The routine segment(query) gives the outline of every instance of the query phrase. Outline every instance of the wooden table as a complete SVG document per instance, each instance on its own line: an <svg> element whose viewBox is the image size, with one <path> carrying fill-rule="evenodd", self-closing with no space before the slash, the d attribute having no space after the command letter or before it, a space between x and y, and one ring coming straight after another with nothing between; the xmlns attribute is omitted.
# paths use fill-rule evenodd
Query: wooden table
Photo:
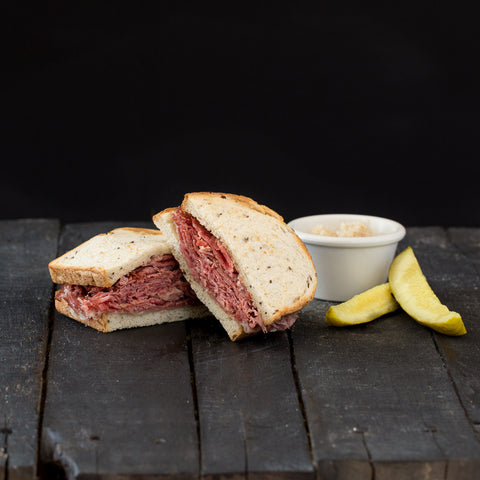
<svg viewBox="0 0 480 480"><path fill-rule="evenodd" d="M433 289L444 303L463 316L468 332L464 337L447 337L422 327L401 310L367 325L348 328L328 327L323 320L330 303L315 300L305 308L292 331L260 336L233 344L213 318L103 334L57 314L52 307L53 288L46 264L59 254L95 234L122 225L103 223L61 225L54 219L0 221L0 471L0 480L43 478L98 479L248 479L479 479L480 471L480 228L410 228L400 248L411 244Z"/></svg>

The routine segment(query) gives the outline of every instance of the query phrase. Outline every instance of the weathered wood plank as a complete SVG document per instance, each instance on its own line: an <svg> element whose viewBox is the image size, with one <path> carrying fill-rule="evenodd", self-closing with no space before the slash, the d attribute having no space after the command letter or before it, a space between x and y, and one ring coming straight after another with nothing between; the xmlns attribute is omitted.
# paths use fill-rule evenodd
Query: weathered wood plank
<svg viewBox="0 0 480 480"><path fill-rule="evenodd" d="M42 439L42 462L60 461L70 478L198 478L280 478L311 478L314 473L300 408L305 408L317 478L400 479L409 478L480 479L479 428L480 396L478 310L480 235L477 229L422 229L410 229L401 247L411 244L430 283L442 301L462 314L468 330L467 336L454 338L436 334L419 325L401 311L366 325L343 330L326 326L322 320L330 303L315 301L304 310L292 333L294 359L303 405L297 400L287 334L276 334L232 344L214 320L200 327L189 321L196 396L192 395L185 323L103 335L57 314L52 338ZM58 221L23 221L0 222L0 263L5 271L0 283L1 319L0 350L3 365L20 366L0 370L0 480L34 478L42 381L52 286L45 266L56 254ZM94 234L114 228L119 223L77 224L66 227L60 249L70 248ZM195 399L198 404L200 446L196 432Z"/></svg>
<svg viewBox="0 0 480 480"><path fill-rule="evenodd" d="M231 342L218 322L213 319L205 325L192 327L191 333L200 426L202 478L238 478L279 479L312 478L314 474L308 442L292 369L288 336L286 332L253 337L236 343Z"/></svg>
<svg viewBox="0 0 480 480"><path fill-rule="evenodd" d="M437 340L443 354L450 373L458 391L467 415L476 431L480 435L480 376L479 372L480 358L480 229L468 228L453 228L448 230L448 237L458 250L454 251L450 250L442 251L441 264L451 265L446 284L442 289L442 293L448 306L461 314L467 329L467 334L462 339L461 343L449 337L439 336ZM438 282L445 281L440 270L434 263L429 268L428 272Z"/></svg>
<svg viewBox="0 0 480 480"><path fill-rule="evenodd" d="M46 356L52 288L47 266L48 262L55 257L60 226L57 220L24 220L0 221L0 263L2 270L0 277L0 356L2 368L0 368L0 467L0 478L17 479L34 479L36 474L39 415L43 381L42 377Z"/></svg>
<svg viewBox="0 0 480 480"><path fill-rule="evenodd" d="M474 267L480 276L480 228L464 228L456 227L448 229L448 234L449 238L452 242Z"/></svg>
<svg viewBox="0 0 480 480"><path fill-rule="evenodd" d="M320 478L331 479L355 478L362 479L453 478L463 479L472 478L472 472L479 472L480 446L436 346L432 332L416 323L402 310L365 325L347 328L328 327L324 322L325 312L331 303L314 301L305 309L303 320L297 323L292 334L295 357L311 438L314 457ZM443 247L432 237L430 248L418 253L421 265L429 255L436 263L437 250ZM419 238L414 234L408 234L401 248ZM457 338L457 349L466 343L463 338ZM440 294L445 293L442 285L436 284Z"/></svg>
<svg viewBox="0 0 480 480"><path fill-rule="evenodd" d="M470 423L472 430L476 431L476 438L480 441L480 378L478 366L480 365L480 328L478 321L480 306L479 292L480 288L480 229L452 229L448 231L438 228L410 228L406 238L414 249L423 271L439 299L451 309L461 314L467 329L467 335L460 337L451 337L434 332L434 339L458 396L466 418ZM466 456L461 459L452 459L449 463L449 478L480 478L480 455L473 458Z"/></svg>
<svg viewBox="0 0 480 480"><path fill-rule="evenodd" d="M44 463L55 462L61 464L69 478L123 478L198 478L199 450L185 326L185 322L102 334L56 313L49 357L49 367L42 436L42 459ZM92 235L121 225L103 223L67 225L61 238L60 251L66 251Z"/></svg>

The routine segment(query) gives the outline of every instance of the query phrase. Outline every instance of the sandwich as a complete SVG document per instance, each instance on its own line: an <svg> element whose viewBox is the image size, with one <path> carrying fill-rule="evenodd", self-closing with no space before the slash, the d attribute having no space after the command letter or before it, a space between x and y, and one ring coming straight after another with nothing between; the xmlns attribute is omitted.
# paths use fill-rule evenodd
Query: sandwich
<svg viewBox="0 0 480 480"><path fill-rule="evenodd" d="M161 232L155 229L131 228L118 228L106 233L97 235L49 263L49 271L53 282L62 285L55 293L55 306L58 312L102 332L110 332L116 330L157 324L201 317L209 315L208 310L200 302L180 271L179 266Z"/></svg>
<svg viewBox="0 0 480 480"><path fill-rule="evenodd" d="M231 340L235 341L253 334L284 330L292 326L300 310L313 299L317 282L316 271L309 253L300 239L279 214L247 197L231 194L208 192L187 193L180 207L163 210L153 217L153 222L163 233L185 277L198 297L221 323Z"/></svg>

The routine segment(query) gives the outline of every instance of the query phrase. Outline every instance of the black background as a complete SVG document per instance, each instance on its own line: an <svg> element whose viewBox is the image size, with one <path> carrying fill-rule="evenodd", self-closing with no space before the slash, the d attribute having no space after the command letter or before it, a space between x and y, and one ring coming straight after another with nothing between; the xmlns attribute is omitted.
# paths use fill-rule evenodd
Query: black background
<svg viewBox="0 0 480 480"><path fill-rule="evenodd" d="M148 220L156 211L179 204L185 192L205 189L248 195L278 211L287 220L314 213L353 212L391 217L407 225L479 226L479 114L477 96L478 33L474 15L455 6L441 7L422 2L401 2L380 10L366 7L363 2L299 5L246 8L206 8L204 3L150 2L98 2L27 7L13 1L6 13L4 72L2 76L0 218L56 217L64 221L117 220Z"/></svg>

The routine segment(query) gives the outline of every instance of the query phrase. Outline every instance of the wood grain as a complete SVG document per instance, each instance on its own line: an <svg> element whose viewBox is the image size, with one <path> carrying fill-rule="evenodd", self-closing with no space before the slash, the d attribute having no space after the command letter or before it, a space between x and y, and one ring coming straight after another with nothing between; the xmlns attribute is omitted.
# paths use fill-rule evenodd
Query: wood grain
<svg viewBox="0 0 480 480"><path fill-rule="evenodd" d="M94 235L121 226L155 227L148 223L102 222L61 225L55 220L0 221L0 359L0 480L127 479L318 479L399 480L422 479L461 480L480 479L480 323L480 228L409 228L399 250L411 245L430 284L442 302L462 315L468 333L461 337L447 337L420 325L401 310L367 324L345 328L327 326L323 319L330 303L315 300L304 309L291 332L276 333L232 343L218 322L212 318L103 334L52 312L53 287L47 269L48 261Z"/></svg>
<svg viewBox="0 0 480 480"><path fill-rule="evenodd" d="M48 262L56 256L58 235L60 226L57 220L14 220L0 222L0 263L2 270L0 277L0 356L1 360L0 377L0 465L1 472L0 477L10 480L34 478L36 474L37 458L38 428L40 420L39 409L41 402L42 387L49 327L49 312L51 305L52 286L47 267Z"/></svg>
<svg viewBox="0 0 480 480"><path fill-rule="evenodd" d="M199 415L202 459L202 475L206 478L256 478L260 479L281 478L295 479L300 478L313 478L313 470L307 437L292 370L289 342L287 332L252 337L238 342L231 342L218 321L212 320L206 325L194 325L191 332Z"/></svg>

